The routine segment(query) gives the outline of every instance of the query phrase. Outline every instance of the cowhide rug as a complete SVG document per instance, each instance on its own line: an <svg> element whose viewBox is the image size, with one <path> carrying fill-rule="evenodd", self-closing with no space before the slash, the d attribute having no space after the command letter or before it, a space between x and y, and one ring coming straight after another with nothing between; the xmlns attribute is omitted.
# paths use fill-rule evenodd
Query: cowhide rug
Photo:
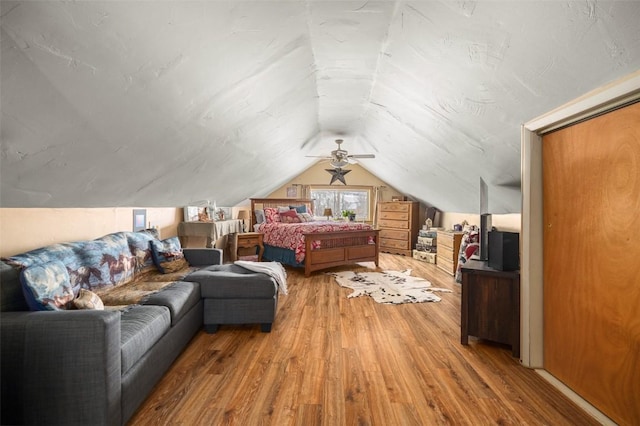
<svg viewBox="0 0 640 426"><path fill-rule="evenodd" d="M361 272L348 271L328 274L334 276L336 281L340 286L350 288L354 290L347 298L357 297L363 295L370 295L377 303L397 304L408 303L437 302L442 299L432 292L453 292L447 289L431 287L431 283L425 279L411 276L411 269L403 271Z"/></svg>

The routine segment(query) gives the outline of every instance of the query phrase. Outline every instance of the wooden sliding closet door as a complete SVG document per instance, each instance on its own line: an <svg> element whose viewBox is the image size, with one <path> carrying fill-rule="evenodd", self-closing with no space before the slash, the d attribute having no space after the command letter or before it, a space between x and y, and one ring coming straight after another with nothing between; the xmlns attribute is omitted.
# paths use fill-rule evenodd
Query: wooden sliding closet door
<svg viewBox="0 0 640 426"><path fill-rule="evenodd" d="M544 247L544 368L619 424L640 424L640 102L543 136Z"/></svg>

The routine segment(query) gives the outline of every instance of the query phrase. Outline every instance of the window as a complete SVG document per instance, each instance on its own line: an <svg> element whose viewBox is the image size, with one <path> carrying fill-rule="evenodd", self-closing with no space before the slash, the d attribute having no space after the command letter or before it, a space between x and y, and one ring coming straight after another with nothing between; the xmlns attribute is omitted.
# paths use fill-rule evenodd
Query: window
<svg viewBox="0 0 640 426"><path fill-rule="evenodd" d="M326 186L312 186L310 189L310 195L314 202L315 210L314 214L319 217L326 208L331 208L333 213L334 217L340 217L343 210L351 210L356 212L356 220L372 221L371 217L372 187L347 186L338 188Z"/></svg>

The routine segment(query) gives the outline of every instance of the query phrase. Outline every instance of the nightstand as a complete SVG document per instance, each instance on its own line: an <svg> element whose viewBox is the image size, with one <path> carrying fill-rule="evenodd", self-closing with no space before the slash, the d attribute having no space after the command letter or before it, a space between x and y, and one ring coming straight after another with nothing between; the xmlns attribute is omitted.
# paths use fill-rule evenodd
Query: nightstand
<svg viewBox="0 0 640 426"><path fill-rule="evenodd" d="M236 254L238 258L248 256L255 256L257 253L257 261L261 261L264 250L263 239L263 234L256 232L250 232L246 233L237 233L237 250Z"/></svg>

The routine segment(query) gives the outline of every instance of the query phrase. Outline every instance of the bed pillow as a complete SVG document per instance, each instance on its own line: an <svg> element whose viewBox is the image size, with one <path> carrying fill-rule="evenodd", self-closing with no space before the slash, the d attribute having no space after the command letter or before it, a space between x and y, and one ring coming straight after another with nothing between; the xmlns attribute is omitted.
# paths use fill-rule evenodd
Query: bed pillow
<svg viewBox="0 0 640 426"><path fill-rule="evenodd" d="M277 207L278 213L286 212L290 210L291 209L287 206L279 206Z"/></svg>
<svg viewBox="0 0 640 426"><path fill-rule="evenodd" d="M278 209L276 208L272 208L266 207L268 208L264 208L265 218L265 222L268 223L273 223L280 222L280 218L279 216Z"/></svg>
<svg viewBox="0 0 640 426"><path fill-rule="evenodd" d="M150 246L154 263L160 273L164 274L178 271L188 266L188 264L184 257L178 237L172 237L161 241L155 240L150 241Z"/></svg>
<svg viewBox="0 0 640 426"><path fill-rule="evenodd" d="M300 220L300 222L311 222L314 220L312 215L308 213L297 213L297 215Z"/></svg>
<svg viewBox="0 0 640 426"><path fill-rule="evenodd" d="M76 309L100 310L104 310L104 305L102 301L99 296L91 291L84 289L80 289L77 297L72 301Z"/></svg>
<svg viewBox="0 0 640 426"><path fill-rule="evenodd" d="M300 223L301 221L298 216L298 213L293 209L288 211L279 213L280 221L284 223Z"/></svg>
<svg viewBox="0 0 640 426"><path fill-rule="evenodd" d="M255 216L257 225L265 222L265 214L264 210L260 209L259 210L255 210Z"/></svg>
<svg viewBox="0 0 640 426"><path fill-rule="evenodd" d="M55 260L47 263L33 265L23 270L20 274L20 279L23 291L27 304L32 311L57 310L62 310L67 309L68 305L75 297L68 272L65 265L60 261Z"/></svg>
<svg viewBox="0 0 640 426"><path fill-rule="evenodd" d="M290 209L296 209L294 210L298 213L307 213L307 209L306 205L301 205L299 206L289 206Z"/></svg>

